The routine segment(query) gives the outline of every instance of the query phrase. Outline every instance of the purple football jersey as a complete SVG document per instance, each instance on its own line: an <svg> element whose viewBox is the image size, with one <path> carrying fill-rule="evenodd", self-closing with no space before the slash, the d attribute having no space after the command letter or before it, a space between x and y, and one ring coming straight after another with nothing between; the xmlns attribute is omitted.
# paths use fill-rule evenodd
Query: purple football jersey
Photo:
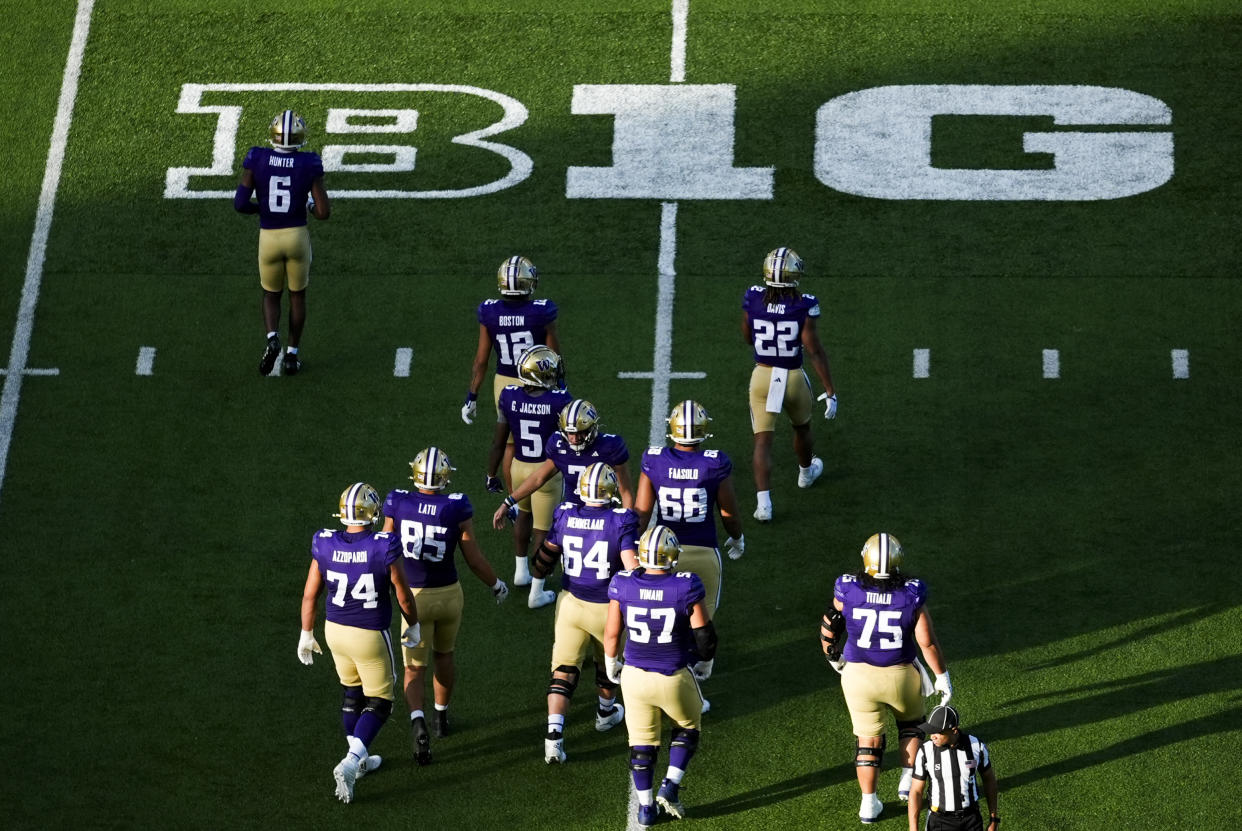
<svg viewBox="0 0 1242 831"><path fill-rule="evenodd" d="M536 394L529 393L522 386L507 386L501 392L499 399L500 414L507 420L514 444L514 459L525 462L538 463L546 459L547 442L557 430L559 414L562 408L574 399L567 390L538 390Z"/></svg>
<svg viewBox="0 0 1242 831"><path fill-rule="evenodd" d="M689 572L650 574L641 569L621 572L614 576L608 588L608 598L619 602L626 634L624 663L646 670L671 675L692 662L695 647L690 620L693 605L704 599L705 591L699 576Z"/></svg>
<svg viewBox="0 0 1242 831"><path fill-rule="evenodd" d="M550 300L544 299L532 300L520 299L489 299L480 304L477 311L478 320L487 330L492 339L497 359L496 374L509 377L517 378L516 362L525 350L534 345L547 345L547 326L556 320L558 307Z"/></svg>
<svg viewBox="0 0 1242 831"><path fill-rule="evenodd" d="M770 304L765 301L766 289L761 286L751 286L745 293L742 306L749 316L750 335L753 345L755 362L771 366L792 369L801 367L803 362L801 335L807 319L821 316L818 301L814 295L804 293L794 298L786 298L779 302Z"/></svg>
<svg viewBox="0 0 1242 831"><path fill-rule="evenodd" d="M323 529L312 537L312 557L318 564L326 585L326 620L339 624L374 630L387 630L392 616L389 569L400 555L397 539L393 534L367 531L350 533L342 529Z"/></svg>
<svg viewBox="0 0 1242 831"><path fill-rule="evenodd" d="M583 453L575 452L561 433L557 431L548 440L546 450L547 457L553 461L563 478L563 499L574 504L582 504L577 491L579 477L586 467L597 462L603 462L617 469L629 461L628 449L623 439L615 434L599 434L590 447Z"/></svg>
<svg viewBox="0 0 1242 831"><path fill-rule="evenodd" d="M607 603L609 582L612 576L624 568L620 554L624 550L637 550L638 518L633 510L603 506L586 506L567 502L560 505L555 511L547 542L561 549L562 587L584 602Z"/></svg>
<svg viewBox="0 0 1242 831"><path fill-rule="evenodd" d="M398 489L388 493L383 510L385 516L394 520L394 531L400 538L401 551L405 556L404 568L410 586L414 588L430 588L450 585L459 581L453 555L460 541L460 523L473 517L472 505L464 493L425 494L414 491Z"/></svg>
<svg viewBox="0 0 1242 831"><path fill-rule="evenodd" d="M843 603L843 615L846 621L847 641L843 655L845 661L864 663L876 666L890 666L911 662L917 655L917 644L913 633L919 611L926 602L927 588L921 580L910 579L901 587L887 592L865 588L854 574L844 574L837 579L834 586L834 597Z"/></svg>
<svg viewBox="0 0 1242 831"><path fill-rule="evenodd" d="M277 229L306 226L307 222L306 204L313 180L323 175L323 163L318 154L306 151L280 152L273 149L255 146L250 148L243 162L243 168L253 171L260 218L260 227L264 229Z"/></svg>
<svg viewBox="0 0 1242 831"><path fill-rule="evenodd" d="M731 475L732 465L727 455L717 450L685 451L669 447L652 447L642 456L642 471L651 481L655 494L655 512L659 522L671 528L681 543L712 548L717 547L717 533L715 520L717 493L721 482Z"/></svg>

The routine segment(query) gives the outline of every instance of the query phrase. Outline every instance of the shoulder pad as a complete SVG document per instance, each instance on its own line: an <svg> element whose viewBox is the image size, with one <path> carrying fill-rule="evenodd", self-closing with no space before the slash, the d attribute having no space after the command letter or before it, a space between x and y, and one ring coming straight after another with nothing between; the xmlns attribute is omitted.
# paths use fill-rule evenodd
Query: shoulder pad
<svg viewBox="0 0 1242 831"><path fill-rule="evenodd" d="M628 577L633 575L635 571L634 569L627 569L617 572L615 576L623 576Z"/></svg>
<svg viewBox="0 0 1242 831"><path fill-rule="evenodd" d="M679 572L681 571L675 573L675 577L686 579L691 579L696 575L692 572Z"/></svg>
<svg viewBox="0 0 1242 831"><path fill-rule="evenodd" d="M568 510L574 507L575 503L568 501L560 503L557 507L558 510Z"/></svg>
<svg viewBox="0 0 1242 831"><path fill-rule="evenodd" d="M818 306L818 300L815 295L808 293L802 293L801 297L804 304L808 306Z"/></svg>
<svg viewBox="0 0 1242 831"><path fill-rule="evenodd" d="M757 285L752 285L747 289L747 293L761 293L765 291L765 287Z"/></svg>
<svg viewBox="0 0 1242 831"><path fill-rule="evenodd" d="M395 494L407 495L411 492L407 489L394 489L390 495Z"/></svg>

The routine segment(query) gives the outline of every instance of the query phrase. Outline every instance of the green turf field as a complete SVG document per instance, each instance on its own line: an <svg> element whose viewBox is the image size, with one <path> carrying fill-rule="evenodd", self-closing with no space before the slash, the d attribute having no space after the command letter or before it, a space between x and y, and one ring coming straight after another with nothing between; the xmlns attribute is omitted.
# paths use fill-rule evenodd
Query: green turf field
<svg viewBox="0 0 1242 831"><path fill-rule="evenodd" d="M363 478L383 492L405 485L409 459L432 442L451 453L491 563L512 578L510 535L486 528L497 499L481 486L491 427L458 418L476 338L475 306L495 293L495 266L517 252L539 265L541 294L557 301L571 392L591 399L636 459L650 432L653 382L616 373L652 371L663 203L676 204L672 370L707 377L671 380L668 400L695 397L715 416L713 444L732 456L749 544L744 559L726 564L716 673L704 688L713 705L683 793L695 829L858 828L851 730L837 678L820 657L816 628L837 574L854 569L861 542L881 528L902 539L911 570L924 577L965 725L991 745L1006 830L1242 828L1236 792L1242 717L1239 579L1242 414L1241 154L1242 11L1227 2L1021 3L689 0L683 79L673 82L672 0L287 3L100 0L94 5L24 369L60 372L23 375L0 497L6 596L0 607L6 828L287 827L623 829L629 817L625 735L594 732L586 683L569 714L567 766L546 768L540 755L553 616L515 596L500 608L463 568L467 610L459 646L454 736L435 743L433 766L414 766L402 703L372 749L387 760L347 807L333 798L331 768L342 755L336 677L326 656L307 669L294 656L310 534L332 521L341 488ZM929 159L937 171L1053 171L1049 153L1023 153L1023 133L1172 135L1172 176L1164 184L1124 198L1097 200L871 198L827 186L817 168L817 111L842 95L894 85L1098 87L1136 92L1168 107L1169 123L1075 127L1046 115L934 115ZM211 167L218 113L177 112L185 85L205 85L203 107L242 107L227 173L189 176L190 191L232 191L247 147L263 142L271 115L290 105L307 117L314 151L332 144L417 145L413 172L328 172L334 216L311 227L316 260L300 377L262 378L255 219L235 214L228 198L165 198L169 169ZM772 525L747 521L754 506L745 387L753 362L737 331L740 299L770 249L785 243L805 257L841 402L838 419L813 426L828 472L812 490L797 490L788 427L778 429ZM679 196L694 167L668 169L660 196L569 196L572 169L612 167L619 118L575 111L575 87L733 85L731 168L770 172L768 196ZM0 34L0 137L9 161L0 194L0 343L12 343L77 4L14 0ZM521 125L492 137L531 161L529 177L496 192L444 198L364 198L340 191L476 189L509 173L502 156L452 141L501 118L502 105L478 95L388 86L457 85L498 93L526 109ZM412 135L328 135L330 109L417 108ZM893 766L885 766L881 830L907 827ZM413 348L411 378L393 377L396 349ZM157 349L152 376L134 374L140 347ZM930 377L913 378L913 354L929 349ZM1044 378L1042 353L1059 350L1059 378ZM1110 146L1081 181L1105 181ZM1174 378L1173 350L1188 353L1188 378Z"/></svg>

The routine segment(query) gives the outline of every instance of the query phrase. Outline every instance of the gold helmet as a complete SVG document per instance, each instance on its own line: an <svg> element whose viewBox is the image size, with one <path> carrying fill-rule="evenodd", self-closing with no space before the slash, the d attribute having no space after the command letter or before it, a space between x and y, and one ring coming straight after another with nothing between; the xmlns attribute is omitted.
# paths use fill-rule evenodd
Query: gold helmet
<svg viewBox="0 0 1242 831"><path fill-rule="evenodd" d="M434 490L443 490L449 483L451 473L456 469L452 467L450 458L441 450L434 445L421 450L410 464L412 469L411 479L419 489Z"/></svg>
<svg viewBox="0 0 1242 831"><path fill-rule="evenodd" d="M559 431L573 451L580 453L589 448L598 435L599 416L592 403L584 399L576 399L564 407L559 414Z"/></svg>
<svg viewBox="0 0 1242 831"><path fill-rule="evenodd" d="M638 545L638 562L645 568L670 570L675 569L681 550L681 546L676 536L669 527L656 524L641 535Z"/></svg>
<svg viewBox="0 0 1242 831"><path fill-rule="evenodd" d="M523 256L515 255L505 260L498 268L497 277L499 291L502 296L513 297L524 297L532 294L538 283L537 269L530 260Z"/></svg>
<svg viewBox="0 0 1242 831"><path fill-rule="evenodd" d="M870 576L881 579L892 577L899 574L904 556L902 547L897 538L887 533L881 532L870 536L863 547L861 554L864 570Z"/></svg>
<svg viewBox="0 0 1242 831"><path fill-rule="evenodd" d="M523 352L517 362L518 379L525 385L547 389L562 389L565 376L563 359L552 349L544 345L534 345Z"/></svg>
<svg viewBox="0 0 1242 831"><path fill-rule="evenodd" d="M306 143L306 126L302 117L293 110L286 110L274 117L269 127L269 140L272 146L279 150L294 150Z"/></svg>
<svg viewBox="0 0 1242 831"><path fill-rule="evenodd" d="M769 252L764 261L764 280L768 286L777 288L796 287L804 271L803 259L794 251L786 247L781 247Z"/></svg>
<svg viewBox="0 0 1242 831"><path fill-rule="evenodd" d="M594 506L613 504L617 498L619 491L619 484L614 469L606 463L596 462L586 467L579 477L577 487L577 494L584 504Z"/></svg>
<svg viewBox="0 0 1242 831"><path fill-rule="evenodd" d="M675 406L667 420L669 427L668 437L678 444L689 445L697 444L712 436L708 431L712 420L703 406L692 400L685 400Z"/></svg>
<svg viewBox="0 0 1242 831"><path fill-rule="evenodd" d="M346 526L372 525L381 515L381 502L377 491L366 482L357 482L345 489L340 496L338 513L334 515Z"/></svg>

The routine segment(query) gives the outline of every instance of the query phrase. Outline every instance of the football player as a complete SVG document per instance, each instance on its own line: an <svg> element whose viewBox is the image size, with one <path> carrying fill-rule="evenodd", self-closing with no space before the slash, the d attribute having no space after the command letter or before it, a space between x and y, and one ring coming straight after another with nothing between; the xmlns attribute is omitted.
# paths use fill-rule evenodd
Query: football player
<svg viewBox="0 0 1242 831"><path fill-rule="evenodd" d="M345 529L323 529L313 536L311 546L312 558L304 588L301 609L301 632L296 655L303 664L312 665L314 653L323 653L314 635L319 597L328 586L324 632L343 691L342 718L349 751L333 771L338 800L352 802L356 778L380 766L381 757L369 755L368 749L391 712L395 677L390 636L392 613L389 585L396 596L406 623L401 640L403 646L416 644L421 638L416 602L408 586L396 537L372 530L381 510L376 489L362 481L347 487L340 497L338 517Z"/></svg>
<svg viewBox="0 0 1242 831"><path fill-rule="evenodd" d="M403 646L405 695L410 714L416 762L421 766L431 763L430 743L425 718L425 678L429 655L432 659L436 738L449 735L448 710L455 682L455 643L461 622L464 598L453 555L458 546L469 569L490 589L498 604L506 599L509 587L497 577L480 549L474 533L471 503L464 493L446 493L453 467L445 452L434 446L421 450L410 464L415 490L396 489L389 493L383 506L385 532L397 532L411 590L419 605L423 637L415 644Z"/></svg>
<svg viewBox="0 0 1242 831"><path fill-rule="evenodd" d="M643 456L635 507L642 527L648 523L654 511L658 523L668 526L677 535L681 548L679 568L697 574L707 590L705 601L709 615L714 619L720 600L722 568L715 519L717 511L729 536L724 546L731 559L739 559L744 552L745 542L733 485L731 461L723 451L702 448L702 443L713 435L708 431L712 420L703 406L692 400L685 400L675 406L667 420L672 447L650 447Z"/></svg>
<svg viewBox="0 0 1242 831"><path fill-rule="evenodd" d="M602 461L613 468L618 484L618 491L622 507L632 508L634 497L628 466L628 449L623 439L615 434L599 432L599 416L594 406L586 399L575 399L562 409L558 418L558 430L549 438L546 450L547 460L528 478L509 495L493 515L493 528L503 530L506 518L514 516L516 503L533 493L548 482L559 472L562 478L563 500L582 505L578 495L579 474L589 465Z"/></svg>
<svg viewBox="0 0 1242 831"><path fill-rule="evenodd" d="M923 582L903 572L904 550L892 534L876 533L867 540L861 552L862 568L856 573L842 574L835 582L833 600L821 622L821 646L830 663L841 675L841 686L849 711L856 740L855 765L862 798L859 816L863 823L873 823L884 807L875 790L886 745L885 714L892 711L898 731L903 769L897 795L904 801L909 795L926 696L939 690L944 705L952 697L952 686L926 603L927 590ZM934 683L918 659L919 650L935 676Z"/></svg>
<svg viewBox="0 0 1242 831"><path fill-rule="evenodd" d="M546 461L547 442L557 429L559 413L573 398L564 388L564 367L561 357L548 346L536 345L526 350L517 362L520 385L508 385L501 391L499 405L502 418L497 424L489 456L486 475L489 482L495 480L509 437L514 437L514 457L512 465L512 483L519 486L538 471ZM555 601L555 592L544 589L544 578L531 578L528 556L532 544L538 551L551 525L552 515L561 495L561 479L557 474L527 497L514 503L519 512L514 523L515 561L514 585L521 586L530 585L529 608L539 608Z"/></svg>
<svg viewBox="0 0 1242 831"><path fill-rule="evenodd" d="M331 202L324 185L322 160L317 153L298 151L306 142L306 126L302 117L292 110L285 110L274 118L269 127L270 148L251 146L244 159L242 176L234 198L234 209L243 214L259 214L260 229L258 255L260 278L263 291L262 312L267 341L259 366L260 375L269 375L281 353L279 334L282 294L286 287L289 292L289 342L281 364L283 375L296 375L303 366L297 354L306 317L306 295L312 258L312 252L307 223L308 212L320 220L327 220L331 212ZM250 200L257 191L257 203Z"/></svg>
<svg viewBox="0 0 1242 831"><path fill-rule="evenodd" d="M681 548L676 535L666 526L655 525L641 536L638 548L639 569L621 572L612 579L608 591L609 604L604 639L606 673L611 680L620 683L625 698L632 781L639 803L637 819L640 826L654 825L661 810L680 820L686 812L678 794L685 771L699 744L703 703L697 680L701 673L690 669L692 662L711 663L717 648L716 630L706 606L704 585L695 573L675 572ZM662 715L672 722L668 768L653 802L654 772L661 742ZM622 630L627 631L623 661L618 657Z"/></svg>
<svg viewBox="0 0 1242 831"><path fill-rule="evenodd" d="M599 462L588 465L576 482L578 502L565 502L556 509L550 531L531 564L531 574L545 579L560 561L562 565L562 589L555 608L555 635L551 664L552 674L548 691L548 724L544 747L545 763L566 762L563 738L565 717L589 650L594 660L598 704L595 728L602 733L623 720L624 708L616 699L617 685L606 676L603 655L604 626L608 607L608 585L613 573L636 567L637 515L631 510L616 506L619 490L617 477L610 465Z"/></svg>
<svg viewBox="0 0 1242 831"><path fill-rule="evenodd" d="M749 406L753 435L753 467L758 500L754 518L764 523L771 520L773 512L770 491L771 451L777 415L784 409L793 428L793 446L799 465L798 487L809 488L823 472L823 461L813 454L811 384L803 366L805 357L825 389L817 398L825 404L825 417L834 419L838 402L825 351L816 330L816 320L822 312L815 296L799 292L798 284L804 270L802 259L791 249L783 247L771 251L764 260L764 286L751 286L744 294L741 330L745 341L752 345L755 363L749 387Z"/></svg>

